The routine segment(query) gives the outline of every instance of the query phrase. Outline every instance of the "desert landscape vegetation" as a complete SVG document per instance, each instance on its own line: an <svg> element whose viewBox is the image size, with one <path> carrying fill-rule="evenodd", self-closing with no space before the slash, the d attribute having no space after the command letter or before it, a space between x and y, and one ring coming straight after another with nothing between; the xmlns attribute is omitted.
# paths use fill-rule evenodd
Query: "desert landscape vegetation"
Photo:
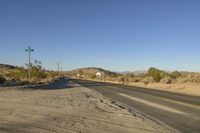
<svg viewBox="0 0 200 133"><path fill-rule="evenodd" d="M63 133L112 133L120 133L124 132L129 133L150 133L154 132L161 133L169 133L174 131L144 117L137 113L132 112L115 104L110 100L104 97L100 94L87 88L81 86L72 82L67 83L69 84L62 84L62 87L56 88L59 86L49 87L41 87L35 88L30 87L25 89L23 88L11 89L13 88L0 89L0 133L36 133L40 132L45 133L50 133L54 132ZM64 81L59 81L56 83L63 82Z"/></svg>
<svg viewBox="0 0 200 133"><path fill-rule="evenodd" d="M200 10L200 1L196 0L0 0L0 133L200 133L200 63L199 58L200 40L199 36L200 32L200 20L199 16Z"/></svg>
<svg viewBox="0 0 200 133"><path fill-rule="evenodd" d="M142 71L130 72L123 74L118 73L120 72L113 72L109 71L99 68L94 68L90 67L92 68L86 68L78 69L64 73L68 76L75 77L73 78L78 78L108 82L135 86L144 87L148 88L161 90L192 95L200 96L200 73L196 72L192 72L172 71L173 72L162 70L152 67L145 71ZM98 72L102 73L102 77L99 77L95 74ZM79 75L78 77L76 76Z"/></svg>
<svg viewBox="0 0 200 133"><path fill-rule="evenodd" d="M122 106L106 98L97 92L89 89L71 81L71 79L75 79L88 80L109 83L119 84L140 87L141 91L144 87L148 89L154 89L176 93L181 93L196 96L200 96L199 90L200 82L200 74L193 72L183 72L175 71L171 72L157 69L152 67L145 71L130 72L126 73L114 72L95 67L81 68L70 71L61 71L63 72L44 70L41 65L37 64L31 66L31 78L28 77L28 68L2 64L0 66L0 95L1 93L0 102L1 107L0 120L0 132L7 132L11 133L18 132L64 132L79 132L83 133L88 132L97 132L101 133L103 131L108 133L113 132L117 133L126 132L134 133L135 132L179 132L176 130L163 124L159 124L146 116ZM60 118L64 116L65 120ZM10 110L15 110L14 112Z"/></svg>
<svg viewBox="0 0 200 133"><path fill-rule="evenodd" d="M33 65L31 65L31 79L29 79L28 74L28 69L24 67L16 66L7 65L3 64L0 64L0 81L1 85L9 86L20 85L37 84L39 84L53 82L53 80L60 79L58 78L63 78L64 75L60 73L56 72L58 71L53 71L43 70L41 65L37 64Z"/></svg>
<svg viewBox="0 0 200 133"><path fill-rule="evenodd" d="M38 64L33 65L31 69L32 76L30 81L28 75L28 70L23 67L0 64L0 83L3 85L18 85L35 84L39 84L52 82L57 80L66 76L73 78L79 78L89 80L94 80L104 82L110 82L115 83L135 86L161 90L174 92L177 93L181 93L191 95L200 96L200 72L175 71L171 71L173 72L162 70L152 67L145 71L127 72L122 74L121 72L114 72L100 68L91 67L85 68L81 68L70 71L61 72L55 71L42 70L42 66ZM101 77L97 75L98 72L101 73Z"/></svg>
<svg viewBox="0 0 200 133"><path fill-rule="evenodd" d="M124 132L129 133L137 133L141 132L145 133L156 132L160 133L177 132L173 129L162 125L150 119L149 119L137 112L131 111L112 101L106 98L97 92L84 87L69 80L74 73L78 74L87 79L92 75L92 79L96 79L94 72L99 72L99 71L107 73L103 76L108 78L110 74L121 76L121 75L101 69L91 68L74 70L79 72L77 73L73 71L69 72L62 72L42 70L40 66L31 66L31 79L28 78L28 69L21 67L2 64L0 66L1 73L0 100L0 133L28 133L26 132L34 133L40 132L47 133L55 132L66 133L87 133L91 132L100 133L104 132L107 133L113 132L114 133L120 133Z"/></svg>
<svg viewBox="0 0 200 133"><path fill-rule="evenodd" d="M79 78L83 79L100 81L105 82L109 82L134 86L143 87L154 89L157 89L179 93L183 93L184 94L200 96L200 73L196 72L191 72L173 71L173 72L162 70L152 67L145 71L141 71L131 72L121 74L120 72L114 72L100 68L91 67L85 68L80 68L75 70L63 72L52 71L42 70L42 68L39 64L35 64L31 69L32 77L29 82L28 75L28 70L23 67L0 64L0 80L1 84L8 85L20 84L23 85L31 83L32 84L40 84L44 83L53 82L54 80L62 78L66 76L73 78ZM101 77L96 75L98 72L102 74Z"/></svg>

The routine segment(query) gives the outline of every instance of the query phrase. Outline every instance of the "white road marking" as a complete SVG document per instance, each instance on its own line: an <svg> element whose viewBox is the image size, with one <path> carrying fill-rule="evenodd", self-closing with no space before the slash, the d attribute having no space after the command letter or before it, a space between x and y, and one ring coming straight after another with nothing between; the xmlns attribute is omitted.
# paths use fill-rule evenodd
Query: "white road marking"
<svg viewBox="0 0 200 133"><path fill-rule="evenodd" d="M155 103L142 99L130 96L125 94L119 93L119 95L123 96L130 99L134 100L138 102L140 102L153 107L161 109L167 111L174 113L182 114L186 114L186 113L176 109L171 108L167 106Z"/></svg>
<svg viewBox="0 0 200 133"><path fill-rule="evenodd" d="M191 104L178 101L168 99L164 98L161 98L162 100L175 103L178 104L192 108L200 110L200 106L196 105L193 105Z"/></svg>

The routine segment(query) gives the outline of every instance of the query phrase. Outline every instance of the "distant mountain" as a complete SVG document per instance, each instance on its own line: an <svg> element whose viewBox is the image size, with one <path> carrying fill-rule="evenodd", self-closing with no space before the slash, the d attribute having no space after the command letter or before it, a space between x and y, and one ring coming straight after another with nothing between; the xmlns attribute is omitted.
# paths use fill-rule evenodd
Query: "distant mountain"
<svg viewBox="0 0 200 133"><path fill-rule="evenodd" d="M0 64L0 69L15 69L15 66L4 64Z"/></svg>
<svg viewBox="0 0 200 133"><path fill-rule="evenodd" d="M122 74L130 74L134 72L128 71L123 71L121 72L117 72L115 73Z"/></svg>
<svg viewBox="0 0 200 133"><path fill-rule="evenodd" d="M134 71L133 74L137 75L141 74L145 74L148 73L148 70L141 70L137 71Z"/></svg>
<svg viewBox="0 0 200 133"><path fill-rule="evenodd" d="M86 68L79 68L71 71L67 71L66 74L75 75L79 74L82 75L86 76L89 75L96 75L97 72L101 72L101 73L109 75L113 74L117 74L117 73L109 71L110 70L106 70L101 68L92 67L88 67Z"/></svg>
<svg viewBox="0 0 200 133"><path fill-rule="evenodd" d="M131 72L131 71L117 72L117 73L122 74L133 74L137 75L141 74L145 74L149 71L145 70L138 70L140 71L135 71Z"/></svg>
<svg viewBox="0 0 200 133"><path fill-rule="evenodd" d="M0 74L3 75L14 70L15 68L15 66L4 64L0 64Z"/></svg>

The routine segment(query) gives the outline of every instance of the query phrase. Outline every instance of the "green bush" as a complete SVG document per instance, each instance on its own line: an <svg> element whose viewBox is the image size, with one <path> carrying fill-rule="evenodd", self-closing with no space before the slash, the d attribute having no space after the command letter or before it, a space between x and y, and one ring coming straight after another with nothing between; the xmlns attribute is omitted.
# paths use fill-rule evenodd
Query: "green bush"
<svg viewBox="0 0 200 133"><path fill-rule="evenodd" d="M171 73L170 74L170 78L174 79L178 79L176 78L181 77L182 74L180 72L176 71L175 71Z"/></svg>
<svg viewBox="0 0 200 133"><path fill-rule="evenodd" d="M148 74L150 76L152 76L155 82L159 82L161 79L167 75L165 72L160 70L156 68L151 67L150 69L149 67Z"/></svg>
<svg viewBox="0 0 200 133"><path fill-rule="evenodd" d="M45 71L40 68L41 67L36 66L32 66L31 71L30 69L31 73L31 81L38 82L39 82L43 79L50 78L55 78L59 75L58 74L57 72L49 71ZM26 80L27 82L28 78L28 70L26 68L22 67L16 67L14 71L11 72L6 74L6 77L8 77L8 79L15 80L23 81Z"/></svg>
<svg viewBox="0 0 200 133"><path fill-rule="evenodd" d="M23 79L28 77L28 71L23 67L16 67L14 73L13 72L13 77L18 80L19 79Z"/></svg>
<svg viewBox="0 0 200 133"><path fill-rule="evenodd" d="M1 74L0 77L0 84L3 84L6 80Z"/></svg>
<svg viewBox="0 0 200 133"><path fill-rule="evenodd" d="M46 72L42 70L37 67L32 67L31 72L31 76L33 77L42 79L47 78L47 73Z"/></svg>
<svg viewBox="0 0 200 133"><path fill-rule="evenodd" d="M96 79L97 78L95 74L94 76L93 74L92 79Z"/></svg>

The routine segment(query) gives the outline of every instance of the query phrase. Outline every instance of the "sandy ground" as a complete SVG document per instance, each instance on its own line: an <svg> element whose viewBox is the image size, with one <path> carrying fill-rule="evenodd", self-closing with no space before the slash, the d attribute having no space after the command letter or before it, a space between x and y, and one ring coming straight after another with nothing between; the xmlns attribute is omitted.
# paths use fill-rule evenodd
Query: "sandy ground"
<svg viewBox="0 0 200 133"><path fill-rule="evenodd" d="M188 83L175 83L171 84L155 83L151 83L146 85L143 83L140 82L136 83L131 83L128 85L143 87L147 88L160 90L172 92L177 93L189 95L196 96L200 96L200 85L196 84Z"/></svg>
<svg viewBox="0 0 200 133"><path fill-rule="evenodd" d="M153 83L145 84L142 82L135 82L131 83L128 83L124 84L127 85L141 87L149 89L153 89L158 90L171 92L176 93L189 95L194 96L200 96L200 86L199 84L191 83L174 83L170 84L160 83ZM122 84L118 82L105 81L101 81L88 79L88 80L100 82L105 82L117 84Z"/></svg>
<svg viewBox="0 0 200 133"><path fill-rule="evenodd" d="M47 90L41 89L34 90L28 89L0 89L0 133L50 133L54 132L59 133L123 133L154 133L159 132L168 133L167 129L149 120L134 115L127 110L119 107L107 99L101 96L99 93L72 83L70 83L68 88L58 89L51 89Z"/></svg>

